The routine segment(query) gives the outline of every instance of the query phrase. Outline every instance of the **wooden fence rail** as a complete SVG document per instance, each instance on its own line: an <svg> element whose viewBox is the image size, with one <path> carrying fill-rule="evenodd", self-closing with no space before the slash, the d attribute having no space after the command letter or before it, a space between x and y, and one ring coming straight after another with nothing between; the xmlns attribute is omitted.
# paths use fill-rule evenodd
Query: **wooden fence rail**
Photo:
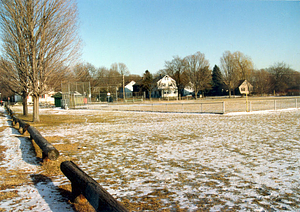
<svg viewBox="0 0 300 212"><path fill-rule="evenodd" d="M29 126L28 129L27 129L30 134L30 139L33 139L38 146L39 146L42 151L42 159L47 161L48 159L52 160L56 160L58 158L59 154L58 150L41 135L38 130L31 126Z"/></svg>
<svg viewBox="0 0 300 212"><path fill-rule="evenodd" d="M13 125L19 124L19 132L22 134L24 134L27 130L30 135L30 139L34 141L39 147L42 151L42 157L43 161L51 160L55 160L59 157L59 153L57 149L50 143L40 134L38 130L21 120L14 116L14 114L12 110L6 105L5 106L6 108L13 121L12 122Z"/></svg>
<svg viewBox="0 0 300 212"><path fill-rule="evenodd" d="M60 167L65 176L71 181L72 189L72 193L75 198L80 199L82 195L87 199L96 211L124 212L128 210L115 199L100 185L92 178L83 171L75 164L71 160L62 162Z"/></svg>
<svg viewBox="0 0 300 212"><path fill-rule="evenodd" d="M19 119L13 115L12 116L12 121L13 119L12 124L13 126L19 124L19 131L21 134L25 134L25 133L28 129L30 125Z"/></svg>

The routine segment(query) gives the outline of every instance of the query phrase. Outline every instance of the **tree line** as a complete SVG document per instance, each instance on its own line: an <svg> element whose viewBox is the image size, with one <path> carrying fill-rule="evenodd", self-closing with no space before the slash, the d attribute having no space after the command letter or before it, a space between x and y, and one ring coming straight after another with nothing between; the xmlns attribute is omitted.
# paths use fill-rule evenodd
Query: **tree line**
<svg viewBox="0 0 300 212"><path fill-rule="evenodd" d="M212 70L209 68L210 64L203 53L199 52L182 58L175 55L171 61L165 61L164 68L152 74L147 69L142 76L131 74L125 63L114 63L108 68L103 66L98 68L90 63L82 62L70 67L63 67L51 73L47 82L47 88L51 88L55 91L61 91L61 84L72 82L90 82L92 90L95 88L104 93L110 92L113 93L117 89L122 92L122 87L131 81L141 82L141 92L151 92L153 79L161 75L168 75L175 80L178 88L178 94L182 96L185 86L192 84L196 94L201 92L202 96L207 95L215 96L226 95L230 96L241 81L246 80L250 82L254 87L254 94L263 95L278 93L285 93L288 88L294 89L299 91L300 77L300 73L292 69L286 63L277 63L265 69L255 70L251 58L238 51L234 52L225 51L220 59L220 67L215 64ZM2 87L8 88L10 84L2 83ZM17 93L14 89L9 89ZM5 76L2 80L6 81Z"/></svg>
<svg viewBox="0 0 300 212"><path fill-rule="evenodd" d="M100 89L105 93L115 91L116 88L122 90L123 83L127 84L131 81L140 82L141 86L141 92L151 92L153 79L161 75L168 75L176 81L179 93L182 97L185 86L192 84L195 92L213 96L228 95L234 94L234 90L242 81L246 80L254 86L254 94L260 95L277 94L285 94L288 88L300 91L300 73L292 69L286 63L277 63L265 69L256 70L250 57L238 51L232 53L229 51L225 51L220 59L220 67L215 64L212 70L209 68L210 64L203 53L199 52L182 58L175 55L171 61L165 61L164 68L154 73L150 73L147 69L143 75L132 75L124 63L113 63L110 68L104 67L97 68L93 65L89 63L79 63L74 66L70 72L64 72L65 76L60 78L64 82L90 82L92 88L96 87ZM60 91L60 84L57 84L56 90ZM125 82L123 77L125 75Z"/></svg>
<svg viewBox="0 0 300 212"><path fill-rule="evenodd" d="M178 56L174 56L172 60L165 62L165 69L159 71L160 73L169 75L176 80L178 86L178 90L182 92L184 87L190 82L194 85L195 93L199 91L208 95L227 95L231 96L235 89L242 81L246 80L254 86L254 93L260 95L279 93L285 93L288 88L298 90L298 94L299 96L300 82L300 73L292 69L286 63L277 63L265 69L256 70L250 57L238 51L232 53L229 51L225 51L220 59L220 67L215 65L211 71L209 68L209 63L204 54L199 52L182 58Z"/></svg>

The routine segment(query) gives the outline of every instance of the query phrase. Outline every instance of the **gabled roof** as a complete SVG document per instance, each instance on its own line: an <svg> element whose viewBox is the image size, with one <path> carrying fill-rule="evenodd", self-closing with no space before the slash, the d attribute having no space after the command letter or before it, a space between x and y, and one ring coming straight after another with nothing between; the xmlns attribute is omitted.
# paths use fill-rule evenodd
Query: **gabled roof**
<svg viewBox="0 0 300 212"><path fill-rule="evenodd" d="M133 85L137 84L136 83L135 81L132 81L126 85L125 88L129 90L127 91L133 91Z"/></svg>
<svg viewBox="0 0 300 212"><path fill-rule="evenodd" d="M177 88L176 83L176 81L168 75L165 75L165 76L161 78L161 79L157 81L156 85L158 89L162 89Z"/></svg>
<svg viewBox="0 0 300 212"><path fill-rule="evenodd" d="M249 85L247 86L252 87L254 87L246 80L243 80L239 81L239 86L237 87L244 86Z"/></svg>
<svg viewBox="0 0 300 212"><path fill-rule="evenodd" d="M152 82L154 84L155 84L164 77L164 76L160 74L160 75L153 79Z"/></svg>

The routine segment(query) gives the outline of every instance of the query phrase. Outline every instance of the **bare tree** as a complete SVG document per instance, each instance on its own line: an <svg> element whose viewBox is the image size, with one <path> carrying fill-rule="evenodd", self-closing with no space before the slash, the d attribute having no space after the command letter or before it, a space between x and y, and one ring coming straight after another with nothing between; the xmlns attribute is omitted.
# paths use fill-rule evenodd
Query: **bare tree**
<svg viewBox="0 0 300 212"><path fill-rule="evenodd" d="M181 58L178 56L174 56L172 60L173 61L165 61L165 65L166 69L163 71L160 72L165 73L166 73L176 81L176 83L179 93L178 91L178 96L183 93L184 86L188 83L182 75L183 75L185 68L185 60Z"/></svg>
<svg viewBox="0 0 300 212"><path fill-rule="evenodd" d="M81 82L90 82L92 79L91 72L90 74L89 67L86 65L88 64L78 63L72 68L72 69L74 76L73 75L74 81Z"/></svg>
<svg viewBox="0 0 300 212"><path fill-rule="evenodd" d="M115 63L111 65L111 69L117 72L119 72L122 77L122 82L123 98L125 102L125 95L126 97L125 88L125 75L129 75L130 73L127 67L124 63Z"/></svg>
<svg viewBox="0 0 300 212"><path fill-rule="evenodd" d="M4 32L2 39L5 52L12 46L21 46L24 51L19 58L20 63L27 70L26 75L28 86L34 101L33 112L33 121L39 121L39 96L43 94L48 88L48 81L52 74L63 66L67 67L72 60L76 58L79 48L80 41L78 37L77 28L77 6L75 1L71 0L16 0L12 1L4 0L0 0L2 11L2 20L14 20L3 26L2 29L13 28L9 33ZM9 36L20 37L9 42L5 39ZM13 11L18 15L13 15ZM15 60L13 62L17 64Z"/></svg>
<svg viewBox="0 0 300 212"><path fill-rule="evenodd" d="M221 68L223 72L223 74L224 82L227 87L229 91L229 97L231 97L231 91L237 87L240 80L248 80L248 82L253 74L253 64L251 58L238 51L232 53L229 51L225 51L222 56L220 60L221 62Z"/></svg>
<svg viewBox="0 0 300 212"><path fill-rule="evenodd" d="M3 90L9 91L13 93L14 94L18 94L22 96L23 102L23 115L28 115L27 100L27 88L26 83L22 83L22 72L17 70L13 63L7 61L2 58L0 58L0 76L1 86Z"/></svg>
<svg viewBox="0 0 300 212"><path fill-rule="evenodd" d="M187 72L190 82L193 84L195 93L195 98L197 98L197 95L199 91L204 91L204 90L209 88L210 87L211 77L211 72L208 67L209 67L209 61L205 59L205 55L200 52L195 53L195 54L185 57L185 68Z"/></svg>
<svg viewBox="0 0 300 212"><path fill-rule="evenodd" d="M254 92L261 95L268 94L272 93L271 88L271 74L265 70L263 69L255 71L254 70L253 78L252 82L254 87Z"/></svg>
<svg viewBox="0 0 300 212"><path fill-rule="evenodd" d="M237 71L239 80L248 80L248 82L253 71L253 64L251 58L238 51L237 51L232 54L232 55L234 59L235 64Z"/></svg>
<svg viewBox="0 0 300 212"><path fill-rule="evenodd" d="M0 23L2 46L2 52L3 56L1 59L1 77L5 82L6 88L10 90L14 93L18 94L22 97L23 101L23 115L28 115L27 100L29 85L28 78L29 68L29 61L27 60L26 53L27 47L25 38L22 35L26 33L25 29L23 27L23 22L26 21L21 18L24 16L24 11L17 8L22 8L22 5L20 1L13 1L13 2L1 0L0 3Z"/></svg>
<svg viewBox="0 0 300 212"><path fill-rule="evenodd" d="M296 75L295 76L295 71L291 69L288 65L282 62L281 63L277 63L275 64L266 70L271 74L271 87L274 93L281 92L285 92L285 91L292 83L292 82Z"/></svg>
<svg viewBox="0 0 300 212"><path fill-rule="evenodd" d="M239 79L235 61L234 56L230 51L225 51L223 54L223 55L220 60L221 64L221 68L223 72L223 76L224 82L228 89L229 93L229 97L231 97L231 92L237 85Z"/></svg>

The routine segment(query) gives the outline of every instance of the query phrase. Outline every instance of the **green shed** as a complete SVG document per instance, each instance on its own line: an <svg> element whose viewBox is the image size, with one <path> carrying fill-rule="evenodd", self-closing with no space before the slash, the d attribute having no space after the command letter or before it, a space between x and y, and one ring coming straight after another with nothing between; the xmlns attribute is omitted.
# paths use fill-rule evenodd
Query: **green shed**
<svg viewBox="0 0 300 212"><path fill-rule="evenodd" d="M53 97L55 101L54 100L55 104L55 107L61 107L62 106L61 101L62 103L62 93L61 92L57 92L56 94L51 97Z"/></svg>

